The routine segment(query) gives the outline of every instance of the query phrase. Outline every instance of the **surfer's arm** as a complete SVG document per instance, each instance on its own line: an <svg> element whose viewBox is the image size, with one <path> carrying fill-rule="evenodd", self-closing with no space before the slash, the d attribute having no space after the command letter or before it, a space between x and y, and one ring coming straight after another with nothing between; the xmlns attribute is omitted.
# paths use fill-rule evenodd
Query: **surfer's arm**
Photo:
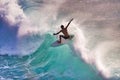
<svg viewBox="0 0 120 80"><path fill-rule="evenodd" d="M62 31L60 30L59 32L52 34L55 35L56 35L60 33Z"/></svg>
<svg viewBox="0 0 120 80"><path fill-rule="evenodd" d="M72 18L67 25L66 28L68 28L68 27L73 19L74 18Z"/></svg>

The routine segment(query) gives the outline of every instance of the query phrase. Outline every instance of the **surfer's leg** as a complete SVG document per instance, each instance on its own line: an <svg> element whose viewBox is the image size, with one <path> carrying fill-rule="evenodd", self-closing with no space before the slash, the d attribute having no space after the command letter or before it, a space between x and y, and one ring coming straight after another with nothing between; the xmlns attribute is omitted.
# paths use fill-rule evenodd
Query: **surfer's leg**
<svg viewBox="0 0 120 80"><path fill-rule="evenodd" d="M61 35L60 34L58 43L61 43L62 37L65 38L63 37L65 36Z"/></svg>

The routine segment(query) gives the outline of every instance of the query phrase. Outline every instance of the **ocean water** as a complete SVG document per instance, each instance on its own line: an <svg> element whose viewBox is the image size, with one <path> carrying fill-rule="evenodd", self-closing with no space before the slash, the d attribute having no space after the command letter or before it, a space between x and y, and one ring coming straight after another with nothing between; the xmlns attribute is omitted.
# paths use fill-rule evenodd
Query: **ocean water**
<svg viewBox="0 0 120 80"><path fill-rule="evenodd" d="M120 80L120 22L120 0L58 0L4 0L0 0L0 80ZM73 40L68 40L68 43L57 47L52 47L51 44L57 40L59 36L53 36L52 34L59 31L61 29L60 24L67 25L71 18L74 18L70 25L68 29L69 34L74 36Z"/></svg>
<svg viewBox="0 0 120 80"><path fill-rule="evenodd" d="M58 47L51 47L51 44L57 39L51 35L47 34L46 36L45 34L45 38L44 40L37 50L30 55L25 56L21 57L17 56L7 56L9 55L0 56L0 79L3 80L103 80L101 76L100 76L98 71L91 65L87 64L77 56L75 54L70 48L68 44L63 45Z"/></svg>

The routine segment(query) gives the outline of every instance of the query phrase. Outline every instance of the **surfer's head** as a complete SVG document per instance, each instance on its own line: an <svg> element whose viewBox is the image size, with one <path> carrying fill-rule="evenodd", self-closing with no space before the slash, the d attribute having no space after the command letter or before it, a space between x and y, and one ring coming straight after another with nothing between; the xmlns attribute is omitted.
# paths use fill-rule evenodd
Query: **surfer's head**
<svg viewBox="0 0 120 80"><path fill-rule="evenodd" d="M64 29L64 25L61 25L61 29Z"/></svg>

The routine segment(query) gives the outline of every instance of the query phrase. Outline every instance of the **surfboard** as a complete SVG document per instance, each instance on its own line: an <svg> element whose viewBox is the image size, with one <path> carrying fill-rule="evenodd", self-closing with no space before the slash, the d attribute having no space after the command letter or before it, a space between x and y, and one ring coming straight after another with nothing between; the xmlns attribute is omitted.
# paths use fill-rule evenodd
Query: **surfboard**
<svg viewBox="0 0 120 80"><path fill-rule="evenodd" d="M56 47L61 46L65 44L66 44L73 39L74 35L69 35L71 36L67 39L62 40L62 41L63 42L59 43L56 41L51 44L52 47Z"/></svg>

